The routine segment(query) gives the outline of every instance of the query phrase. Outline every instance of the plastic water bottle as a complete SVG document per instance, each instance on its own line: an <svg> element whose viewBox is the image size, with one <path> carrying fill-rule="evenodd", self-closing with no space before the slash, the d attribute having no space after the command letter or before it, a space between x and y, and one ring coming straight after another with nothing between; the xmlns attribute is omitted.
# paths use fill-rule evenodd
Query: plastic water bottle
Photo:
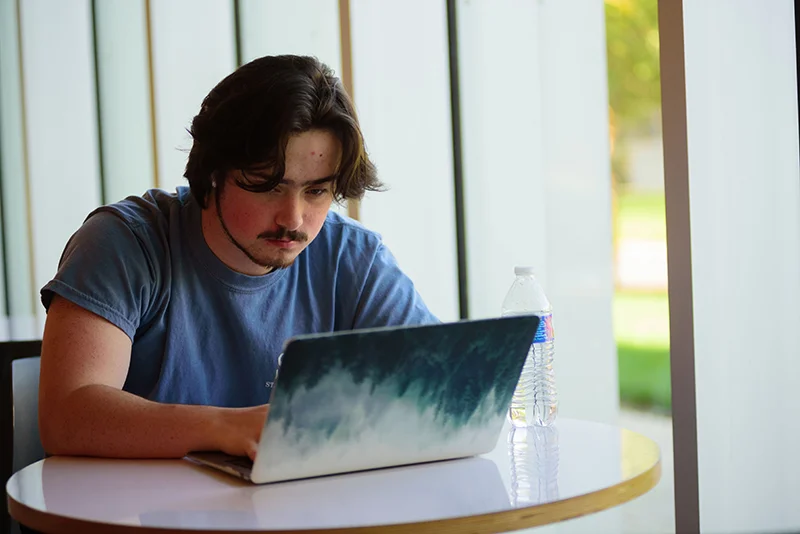
<svg viewBox="0 0 800 534"><path fill-rule="evenodd" d="M531 267L515 267L516 278L505 298L502 307L502 316L519 315L536 315L540 317L540 323L534 338L519 381L512 398L509 414L510 421L516 428L535 425L548 426L555 420L557 413L557 395L553 365L554 351L554 335L551 306Z"/></svg>

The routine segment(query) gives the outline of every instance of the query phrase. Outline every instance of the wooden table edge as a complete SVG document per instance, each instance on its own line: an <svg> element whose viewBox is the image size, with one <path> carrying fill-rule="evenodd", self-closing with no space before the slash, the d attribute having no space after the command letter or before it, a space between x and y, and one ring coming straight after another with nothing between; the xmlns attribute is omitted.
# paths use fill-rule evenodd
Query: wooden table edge
<svg viewBox="0 0 800 534"><path fill-rule="evenodd" d="M46 534L142 534L199 534L231 532L240 533L245 532L277 534L343 534L347 533L366 534L397 534L410 531L421 534L457 533L466 530L474 534L487 534L517 530L563 521L618 506L646 493L658 483L661 477L661 458L655 464L639 475L607 488L558 501L492 513L420 522L375 526L304 530L237 530L231 531L215 530L181 529L128 525L118 525L56 515L31 508L17 501L7 494L9 514L20 523Z"/></svg>

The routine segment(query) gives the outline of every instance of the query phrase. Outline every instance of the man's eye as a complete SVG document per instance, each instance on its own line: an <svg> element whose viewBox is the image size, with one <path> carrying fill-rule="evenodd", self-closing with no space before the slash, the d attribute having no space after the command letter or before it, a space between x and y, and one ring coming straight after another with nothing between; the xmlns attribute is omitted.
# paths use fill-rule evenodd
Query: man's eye
<svg viewBox="0 0 800 534"><path fill-rule="evenodd" d="M307 193L313 196L322 196L327 193L327 189L321 188L312 188L314 189L309 189L308 188Z"/></svg>

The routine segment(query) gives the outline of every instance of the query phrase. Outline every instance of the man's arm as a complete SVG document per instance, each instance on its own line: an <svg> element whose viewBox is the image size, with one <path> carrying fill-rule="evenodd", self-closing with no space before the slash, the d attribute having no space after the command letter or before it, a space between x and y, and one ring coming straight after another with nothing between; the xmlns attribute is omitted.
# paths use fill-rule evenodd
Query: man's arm
<svg viewBox="0 0 800 534"><path fill-rule="evenodd" d="M131 341L125 333L108 321L61 297L55 296L49 308L43 339L39 397L39 424L43 448L50 454L95 456L125 458L178 458L193 450L220 450L230 454L254 457L261 431L269 406L238 409L156 403L122 391L131 359Z"/></svg>

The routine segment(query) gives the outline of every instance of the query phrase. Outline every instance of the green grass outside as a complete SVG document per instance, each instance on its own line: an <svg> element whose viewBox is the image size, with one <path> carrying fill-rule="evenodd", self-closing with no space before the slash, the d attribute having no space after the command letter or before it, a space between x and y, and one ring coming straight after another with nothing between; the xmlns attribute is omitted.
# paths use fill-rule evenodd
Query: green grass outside
<svg viewBox="0 0 800 534"><path fill-rule="evenodd" d="M668 310L668 301L666 293L651 293L617 292L614 301L614 321L618 355L620 399L625 404L661 411L669 411L671 406Z"/></svg>
<svg viewBox="0 0 800 534"><path fill-rule="evenodd" d="M617 290L614 299L614 331L618 352L620 398L623 404L667 412L671 410L668 297L666 291L648 292ZM618 239L666 240L663 195L653 194L621 194L618 198Z"/></svg>

